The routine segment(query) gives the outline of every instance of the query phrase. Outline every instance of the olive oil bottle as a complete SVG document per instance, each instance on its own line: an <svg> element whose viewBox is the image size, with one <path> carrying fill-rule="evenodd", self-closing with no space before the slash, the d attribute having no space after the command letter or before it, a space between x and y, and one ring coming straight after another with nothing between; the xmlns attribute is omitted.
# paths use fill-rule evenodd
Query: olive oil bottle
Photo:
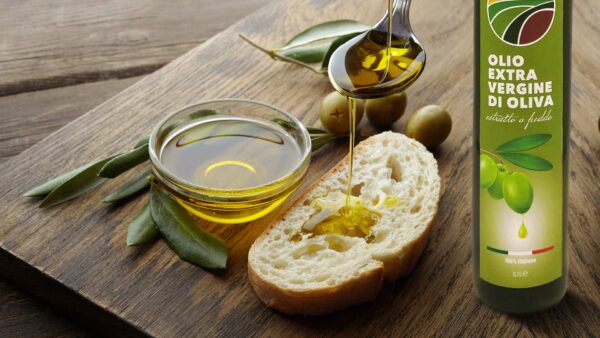
<svg viewBox="0 0 600 338"><path fill-rule="evenodd" d="M557 304L565 296L567 280L567 229L568 155L570 112L571 15L572 0L475 0L475 9L474 183L473 192L473 257L475 289L481 300L492 308L509 313L524 313L542 310Z"/></svg>

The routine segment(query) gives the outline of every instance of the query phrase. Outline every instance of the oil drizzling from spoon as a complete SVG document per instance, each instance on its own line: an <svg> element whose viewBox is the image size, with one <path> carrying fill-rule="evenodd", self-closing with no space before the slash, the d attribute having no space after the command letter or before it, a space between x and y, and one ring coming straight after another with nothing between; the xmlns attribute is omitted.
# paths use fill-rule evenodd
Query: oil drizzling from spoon
<svg viewBox="0 0 600 338"><path fill-rule="evenodd" d="M388 14L372 29L352 39L338 48L332 56L329 65L329 78L336 90L348 97L363 99L382 97L402 92L412 84L421 74L424 68L426 60L426 55L423 48L412 31L408 17L410 0L397 0L392 4L390 0Z"/></svg>
<svg viewBox="0 0 600 338"><path fill-rule="evenodd" d="M352 180L354 147L356 132L356 99L364 99L382 97L402 92L416 80L421 74L425 65L425 52L412 32L408 18L410 0L388 0L388 10L386 16L372 29L352 39L336 49L330 60L328 70L330 81L337 91L348 98L350 132L349 139L348 172L345 206L335 212L340 214L333 218L325 220L316 227L321 226L329 232L337 232L357 224L371 224L376 213L365 208L361 209L351 204ZM366 238L373 238L368 225L360 234Z"/></svg>
<svg viewBox="0 0 600 338"><path fill-rule="evenodd" d="M331 58L329 65L329 78L334 87L342 94L348 97L348 103L350 115L350 122L348 177L346 199L346 209L350 212L350 198L352 187L353 158L355 138L356 104L356 99L362 99L382 97L402 92L412 84L421 74L425 66L426 56L425 52L412 31L409 19L410 0L388 0L388 10L386 16L372 29L352 39L336 49Z"/></svg>

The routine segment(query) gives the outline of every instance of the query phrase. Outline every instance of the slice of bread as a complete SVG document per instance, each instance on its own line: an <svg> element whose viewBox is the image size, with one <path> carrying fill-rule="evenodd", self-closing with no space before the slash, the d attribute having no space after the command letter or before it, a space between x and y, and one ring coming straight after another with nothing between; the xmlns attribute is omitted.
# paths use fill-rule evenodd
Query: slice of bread
<svg viewBox="0 0 600 338"><path fill-rule="evenodd" d="M342 309L354 304L374 299L382 286L384 279L391 281L411 273L428 240L432 221L437 211L440 189L440 181L436 159L420 143L401 134L386 132L372 137L360 143L355 149L352 195L359 197L368 208L380 214L378 222L372 226L370 238L352 237L331 233L316 236L303 230L308 220L320 210L315 205L315 201L345 192L347 185L347 157L334 167L291 208L256 240L249 251L248 270L250 283L259 297L267 306L288 314L318 315Z"/></svg>

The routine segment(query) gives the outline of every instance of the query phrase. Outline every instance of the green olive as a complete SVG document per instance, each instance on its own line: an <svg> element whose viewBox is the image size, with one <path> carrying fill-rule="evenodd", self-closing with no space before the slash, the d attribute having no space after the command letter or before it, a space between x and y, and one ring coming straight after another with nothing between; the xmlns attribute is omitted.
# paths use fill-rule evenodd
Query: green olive
<svg viewBox="0 0 600 338"><path fill-rule="evenodd" d="M322 101L319 114L321 122L326 129L335 134L341 135L348 134L350 130L350 119L348 99L344 96L337 92L332 92L325 97ZM363 117L364 105L363 100L358 100L356 107L356 125L358 125Z"/></svg>
<svg viewBox="0 0 600 338"><path fill-rule="evenodd" d="M498 168L495 161L488 155L484 154L480 154L480 188L487 189L491 187L496 180L498 172Z"/></svg>
<svg viewBox="0 0 600 338"><path fill-rule="evenodd" d="M402 93L376 99L369 99L366 103L366 114L372 126L382 129L388 129L404 114L407 104L407 96L404 92Z"/></svg>
<svg viewBox="0 0 600 338"><path fill-rule="evenodd" d="M406 135L417 140L427 147L429 148L434 147L444 142L444 141L449 135L452 128L452 120L448 112L441 107L434 105L430 105L418 109L409 119L406 129Z"/></svg>
<svg viewBox="0 0 600 338"><path fill-rule="evenodd" d="M530 208L533 202L533 188L528 177L524 174L519 172L512 172L503 180L503 193L505 201L511 209L520 214L525 214Z"/></svg>
<svg viewBox="0 0 600 338"><path fill-rule="evenodd" d="M499 163L498 165L497 163L497 174L496 178L494 182L488 189L488 191L492 198L499 200L503 198L503 182L506 177L508 174L508 172L504 166L504 165Z"/></svg>

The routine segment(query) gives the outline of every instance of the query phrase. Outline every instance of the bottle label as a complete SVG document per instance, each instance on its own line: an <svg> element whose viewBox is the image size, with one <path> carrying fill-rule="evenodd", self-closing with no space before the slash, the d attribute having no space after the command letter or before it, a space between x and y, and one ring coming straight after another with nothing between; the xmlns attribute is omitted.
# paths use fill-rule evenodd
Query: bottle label
<svg viewBox="0 0 600 338"><path fill-rule="evenodd" d="M564 88L563 31L564 0L480 0L480 7L480 152L480 214L479 218L480 236L480 278L494 285L511 288L530 288L548 283L562 276L563 234L563 93Z"/></svg>

